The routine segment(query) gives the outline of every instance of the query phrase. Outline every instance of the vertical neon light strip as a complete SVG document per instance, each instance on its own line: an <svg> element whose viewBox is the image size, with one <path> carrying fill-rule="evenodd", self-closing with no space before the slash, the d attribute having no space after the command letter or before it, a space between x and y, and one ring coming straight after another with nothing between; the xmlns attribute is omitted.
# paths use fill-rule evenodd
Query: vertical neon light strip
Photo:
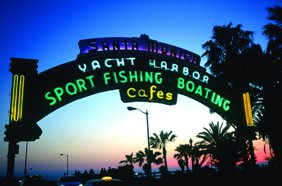
<svg viewBox="0 0 282 186"><path fill-rule="evenodd" d="M13 76L12 96L11 107L10 120L13 122L20 121L22 120L23 104L24 93L25 77L24 75L20 75L20 79L17 74Z"/></svg>
<svg viewBox="0 0 282 186"><path fill-rule="evenodd" d="M18 75L14 75L13 77L12 92L11 108L10 115L10 121L14 121L14 116L16 113L16 108L17 94L18 90L17 92L18 86Z"/></svg>
<svg viewBox="0 0 282 186"><path fill-rule="evenodd" d="M244 107L245 115L247 126L253 126L252 111L250 101L250 97L248 91L247 93L243 93L243 97Z"/></svg>

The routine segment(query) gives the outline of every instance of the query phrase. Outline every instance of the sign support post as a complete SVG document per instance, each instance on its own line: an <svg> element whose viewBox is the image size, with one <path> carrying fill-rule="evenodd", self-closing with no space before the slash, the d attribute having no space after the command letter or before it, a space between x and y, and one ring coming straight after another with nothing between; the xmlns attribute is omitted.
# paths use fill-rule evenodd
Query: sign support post
<svg viewBox="0 0 282 186"><path fill-rule="evenodd" d="M12 181L14 175L15 157L19 152L19 146L17 143L21 141L33 141L36 139L38 139L42 132L40 128L37 125L32 117L32 113L34 113L33 102L34 93L32 87L35 78L37 74L37 64L38 60L17 58L11 58L10 71L13 75L12 85L11 92L11 98L10 111L9 124L5 126L6 128L4 141L8 141L7 170L7 178Z"/></svg>

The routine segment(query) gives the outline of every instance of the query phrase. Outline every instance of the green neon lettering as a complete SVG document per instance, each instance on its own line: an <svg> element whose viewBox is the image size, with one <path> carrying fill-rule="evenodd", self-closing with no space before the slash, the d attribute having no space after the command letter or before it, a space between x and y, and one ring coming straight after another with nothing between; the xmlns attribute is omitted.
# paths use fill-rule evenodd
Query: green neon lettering
<svg viewBox="0 0 282 186"><path fill-rule="evenodd" d="M131 83L141 82L145 82L161 84L163 80L162 77L162 73L160 72L155 72L139 71L135 70L137 71L128 71L110 72L106 72L103 74L104 80L107 86L112 79L113 83L127 83L128 81Z"/></svg>
<svg viewBox="0 0 282 186"><path fill-rule="evenodd" d="M211 102L214 103L215 103L215 92L212 93Z"/></svg>
<svg viewBox="0 0 282 186"><path fill-rule="evenodd" d="M153 83L153 72L149 72L145 71L145 82L149 82L148 81L151 83Z"/></svg>
<svg viewBox="0 0 282 186"><path fill-rule="evenodd" d="M135 82L138 82L138 76L137 71L132 71L134 72L130 71L129 72L129 77L131 84L135 78Z"/></svg>
<svg viewBox="0 0 282 186"><path fill-rule="evenodd" d="M89 75L91 76L87 76L85 79L89 80L91 87L92 88L94 88L94 80L93 82L94 75Z"/></svg>
<svg viewBox="0 0 282 186"><path fill-rule="evenodd" d="M179 76L177 83L177 88L182 89L184 88L184 79L180 77Z"/></svg>
<svg viewBox="0 0 282 186"><path fill-rule="evenodd" d="M203 88L206 90L205 99L208 99L209 94L211 91L211 90L207 88Z"/></svg>
<svg viewBox="0 0 282 186"><path fill-rule="evenodd" d="M50 96L51 92L47 92L45 95L45 97L46 99L52 101L48 104L51 106L55 105L57 101L55 100L57 99L52 96Z"/></svg>
<svg viewBox="0 0 282 186"><path fill-rule="evenodd" d="M195 85L193 81L187 81L186 85L186 89L187 91L192 92L194 91ZM190 88L189 86L190 84Z"/></svg>
<svg viewBox="0 0 282 186"><path fill-rule="evenodd" d="M105 72L103 75L105 84L108 85L109 84L108 81L109 80L112 78L108 77L110 74L110 72Z"/></svg>
<svg viewBox="0 0 282 186"><path fill-rule="evenodd" d="M202 86L200 85L196 88L195 93L195 94L199 94L200 96L204 95L202 93Z"/></svg>
<svg viewBox="0 0 282 186"><path fill-rule="evenodd" d="M215 104L219 106L220 108L222 105L223 99L218 93L216 96Z"/></svg>
<svg viewBox="0 0 282 186"><path fill-rule="evenodd" d="M211 102L218 106L223 108L224 111L228 111L230 108L230 103L231 103L230 101L225 99L218 94L217 94L214 92L213 91L211 98Z"/></svg>
<svg viewBox="0 0 282 186"><path fill-rule="evenodd" d="M230 101L228 100L224 100L223 105L223 107L222 107L224 111L228 111L230 108L229 104L230 106Z"/></svg>
<svg viewBox="0 0 282 186"><path fill-rule="evenodd" d="M77 94L77 88L75 84L71 82L69 82L68 84L67 82L65 89L66 87L66 91L69 95L73 95ZM73 89L73 90L71 93L70 87L74 88Z"/></svg>
<svg viewBox="0 0 282 186"><path fill-rule="evenodd" d="M49 102L50 107L51 106L55 105L58 101L62 101L62 98L65 92L69 95L71 96L75 95L79 92L87 91L89 87L90 88L94 88L94 79L93 81L94 75L91 75L84 78L89 81L85 81L84 79L79 79L75 80L75 83L71 82L69 82L64 86L64 90L62 87L57 87L53 90L55 95L51 95L53 94L50 92L46 92L44 96L46 100L50 101Z"/></svg>
<svg viewBox="0 0 282 186"><path fill-rule="evenodd" d="M120 82L122 83L126 83L128 79L127 78L125 74L127 72L123 71L120 71L119 74L120 79L121 78Z"/></svg>
<svg viewBox="0 0 282 186"><path fill-rule="evenodd" d="M161 72L157 72L156 74L155 72L155 81L157 84L161 84L162 83L162 79L161 74L162 76Z"/></svg>
<svg viewBox="0 0 282 186"><path fill-rule="evenodd" d="M177 88L180 89L184 89L184 87L187 92L192 92L196 95L198 95L206 99L210 102L221 108L225 111L228 111L230 108L230 100L227 100L223 97L215 92L212 92L212 90L208 88L204 87L203 87L200 85L195 85L195 83L194 82L190 80L185 82L185 79L181 77L178 77ZM203 92L203 88L205 92L204 94ZM196 86L198 87L195 87Z"/></svg>
<svg viewBox="0 0 282 186"><path fill-rule="evenodd" d="M139 81L142 82L144 81L143 74L141 70L140 72Z"/></svg>
<svg viewBox="0 0 282 186"><path fill-rule="evenodd" d="M87 90L87 88L85 86L85 81L82 79L78 79L77 81L76 79L77 87L78 88L81 93L82 91L83 90Z"/></svg>
<svg viewBox="0 0 282 186"><path fill-rule="evenodd" d="M54 90L55 94L58 99L58 101L61 101L62 100L61 96L64 94L64 90L60 87L56 87Z"/></svg>
<svg viewBox="0 0 282 186"><path fill-rule="evenodd" d="M118 78L116 72L113 72L114 79L115 83L118 83Z"/></svg>

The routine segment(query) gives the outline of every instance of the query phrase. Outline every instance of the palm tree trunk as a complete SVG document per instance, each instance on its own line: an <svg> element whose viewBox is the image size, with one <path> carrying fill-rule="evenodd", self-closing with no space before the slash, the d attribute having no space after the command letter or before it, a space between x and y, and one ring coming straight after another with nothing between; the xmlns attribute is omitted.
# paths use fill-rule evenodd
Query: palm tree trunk
<svg viewBox="0 0 282 186"><path fill-rule="evenodd" d="M256 163L256 158L255 157L253 144L252 139L250 139L248 140L249 144L249 148L251 157L251 165L255 165Z"/></svg>
<svg viewBox="0 0 282 186"><path fill-rule="evenodd" d="M192 165L191 170L192 172L195 171L195 159L192 153L191 157L192 161Z"/></svg>
<svg viewBox="0 0 282 186"><path fill-rule="evenodd" d="M167 149L163 148L163 157L165 165L165 166L166 171L168 171L168 167L166 155L166 150Z"/></svg>
<svg viewBox="0 0 282 186"><path fill-rule="evenodd" d="M189 159L186 155L185 157L185 163L186 171L189 172Z"/></svg>

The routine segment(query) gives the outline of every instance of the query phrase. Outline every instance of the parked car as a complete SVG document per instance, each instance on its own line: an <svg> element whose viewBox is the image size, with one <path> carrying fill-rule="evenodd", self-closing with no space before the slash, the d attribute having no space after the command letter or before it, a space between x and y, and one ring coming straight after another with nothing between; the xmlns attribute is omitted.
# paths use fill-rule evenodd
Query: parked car
<svg viewBox="0 0 282 186"><path fill-rule="evenodd" d="M87 182L83 185L86 186L124 186L125 182L123 180L110 177L111 176L106 176L99 179L94 179L86 181Z"/></svg>
<svg viewBox="0 0 282 186"><path fill-rule="evenodd" d="M83 186L83 185L77 177L73 175L63 175L65 176L60 176L58 179L57 185L60 186Z"/></svg>

